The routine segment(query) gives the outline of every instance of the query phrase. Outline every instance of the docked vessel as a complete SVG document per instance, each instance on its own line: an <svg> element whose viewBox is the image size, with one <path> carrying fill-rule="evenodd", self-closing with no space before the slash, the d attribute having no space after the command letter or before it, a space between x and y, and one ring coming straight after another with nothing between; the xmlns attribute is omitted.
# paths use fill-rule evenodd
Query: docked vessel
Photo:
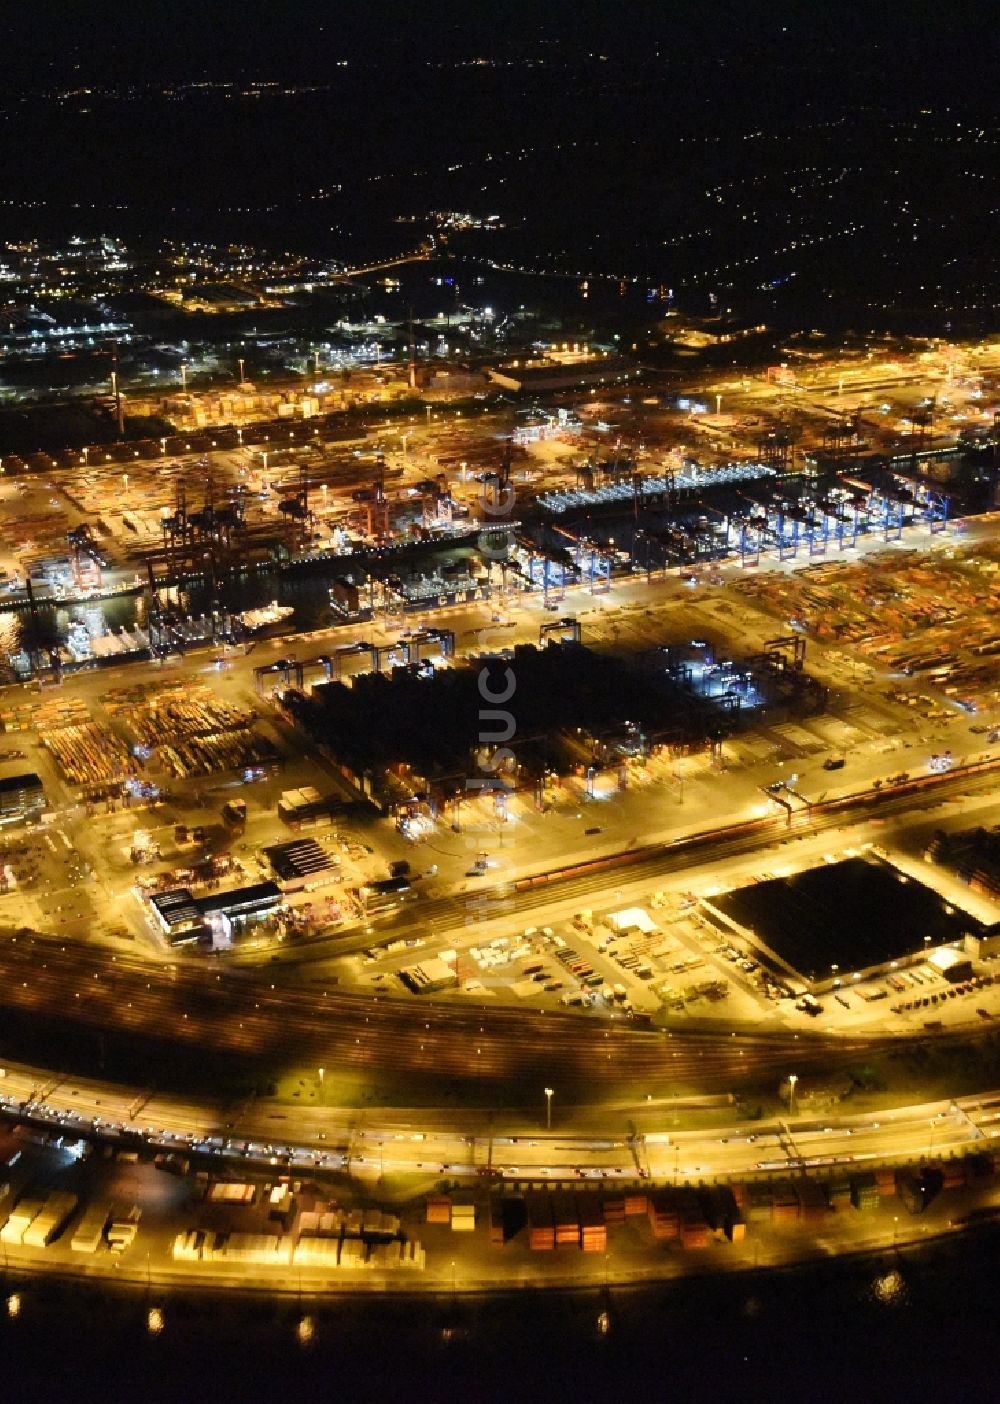
<svg viewBox="0 0 1000 1404"><path fill-rule="evenodd" d="M280 623L290 616L294 611L292 606L282 606L275 600L268 605L255 609L244 611L241 617L244 627L252 633L272 625Z"/></svg>

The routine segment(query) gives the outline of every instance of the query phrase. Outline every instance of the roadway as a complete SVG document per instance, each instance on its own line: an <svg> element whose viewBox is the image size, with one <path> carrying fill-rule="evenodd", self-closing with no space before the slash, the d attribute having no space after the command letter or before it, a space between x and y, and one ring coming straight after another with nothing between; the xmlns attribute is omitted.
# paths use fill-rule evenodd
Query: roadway
<svg viewBox="0 0 1000 1404"><path fill-rule="evenodd" d="M498 886L482 887L472 895L458 894L418 900L371 919L365 929L301 938L290 949L269 955L271 964L306 963L363 950L373 944L432 933L436 941L500 915L513 923L526 916L535 915L552 904L574 902L578 911L590 905L594 896L606 898L613 885L655 884L665 877L686 871L696 864L721 863L781 843L839 829L861 816L885 819L917 809L924 795L927 803L941 803L958 796L994 791L1000 757L977 767L924 776L893 789L866 790L797 809L790 815L767 816L613 854ZM258 964L260 957L248 952L245 960Z"/></svg>
<svg viewBox="0 0 1000 1404"><path fill-rule="evenodd" d="M728 1092L778 1075L793 1054L797 1065L843 1069L862 1052L885 1041L885 1036L827 1038L801 1033L748 1034L734 1031L676 1036L639 1029L624 1020L596 1022L557 1012L409 1001L302 986L277 986L263 973L184 962L164 967L133 956L97 957L82 947L25 935L8 937L0 946L0 1006L21 1022L46 1018L56 1049L61 1036L81 1027L100 1030L110 1049L137 1055L141 1048L175 1044L192 1063L211 1050L270 1078L294 1067L324 1067L357 1090L388 1085L397 1099L404 1089L452 1083L475 1102L491 1105L558 1079L568 1102L582 1102L614 1096L616 1089L662 1097L683 1090ZM580 905L616 881L653 881L701 861L729 859L802 834L840 827L847 812L876 802L864 795L828 804L785 827L783 820L759 820L642 851L625 868L602 867L519 891L492 889L478 915L464 899L446 898L416 904L382 927L382 935L433 928L436 936L491 914L510 920L560 900ZM961 773L931 777L918 785L936 799L992 783L992 768L975 779ZM913 806L913 793L878 793L879 813L899 813ZM339 951L373 939L361 932L339 940ZM316 959L329 953L318 944Z"/></svg>
<svg viewBox="0 0 1000 1404"><path fill-rule="evenodd" d="M874 1113L788 1115L760 1121L727 1123L720 1116L722 1099L702 1098L694 1102L654 1101L630 1107L587 1107L565 1127L545 1128L544 1113L534 1118L510 1112L357 1110L334 1107L297 1109L294 1125L285 1110L250 1104L235 1121L224 1122L221 1109L109 1083L48 1078L31 1069L8 1066L0 1083L0 1108L67 1136L138 1134L152 1147L188 1150L221 1160L305 1164L359 1176L442 1174L476 1179L484 1175L510 1180L646 1178L658 1182L850 1167L855 1170L876 1163L927 1162L978 1149L991 1149L1000 1133L1000 1092L889 1107ZM664 1130L678 1123L680 1111L694 1121L705 1111L715 1125Z"/></svg>

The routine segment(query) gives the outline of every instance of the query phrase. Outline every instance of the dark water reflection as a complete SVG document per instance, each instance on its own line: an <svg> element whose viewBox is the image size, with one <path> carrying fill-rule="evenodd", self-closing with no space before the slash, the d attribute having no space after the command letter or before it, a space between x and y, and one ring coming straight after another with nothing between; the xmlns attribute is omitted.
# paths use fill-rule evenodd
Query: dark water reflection
<svg viewBox="0 0 1000 1404"><path fill-rule="evenodd" d="M654 1398L707 1400L968 1399L989 1373L995 1326L995 1259L1000 1233L985 1229L975 1238L906 1256L826 1263L788 1271L685 1279L652 1288L545 1294L530 1290L499 1297L398 1299L360 1296L315 1303L292 1296L279 1304L230 1296L192 1298L157 1290L112 1296L96 1289L5 1278L3 1296L19 1293L19 1314L11 1318L0 1301L0 1350L9 1398L26 1398L25 1388L44 1387L44 1398L95 1397L94 1382L107 1382L107 1398L123 1398L130 1387L147 1399L411 1399L430 1400L611 1399L638 1385ZM154 1337L146 1327L151 1306L163 1313L163 1330ZM601 1312L607 1312L608 1332L600 1332Z"/></svg>
<svg viewBox="0 0 1000 1404"><path fill-rule="evenodd" d="M285 626L291 630L302 631L323 627L335 621L329 602L329 581L326 577L283 574L275 571L255 573L220 582L216 589L199 583L184 589L161 592L161 607L196 617L215 608L239 610L258 608L274 601L294 609ZM93 636L145 628L148 616L147 596L141 594L116 597L83 605L64 606L40 605L37 611L38 641L42 647L65 645L72 622L84 622ZM32 626L28 609L0 612L0 656L11 656L30 645Z"/></svg>

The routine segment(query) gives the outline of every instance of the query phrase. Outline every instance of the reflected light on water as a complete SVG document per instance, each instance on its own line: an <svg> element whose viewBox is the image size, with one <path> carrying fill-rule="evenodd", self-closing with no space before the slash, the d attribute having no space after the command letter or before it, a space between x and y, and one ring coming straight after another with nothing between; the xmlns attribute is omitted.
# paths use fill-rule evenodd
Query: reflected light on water
<svg viewBox="0 0 1000 1404"><path fill-rule="evenodd" d="M22 640L20 623L17 615L11 612L3 611L0 615L0 658L6 661L20 650Z"/></svg>
<svg viewBox="0 0 1000 1404"><path fill-rule="evenodd" d="M905 1303L907 1296L907 1289L904 1279L898 1270L894 1269L875 1278L871 1284L870 1293L872 1299L884 1305L897 1306Z"/></svg>

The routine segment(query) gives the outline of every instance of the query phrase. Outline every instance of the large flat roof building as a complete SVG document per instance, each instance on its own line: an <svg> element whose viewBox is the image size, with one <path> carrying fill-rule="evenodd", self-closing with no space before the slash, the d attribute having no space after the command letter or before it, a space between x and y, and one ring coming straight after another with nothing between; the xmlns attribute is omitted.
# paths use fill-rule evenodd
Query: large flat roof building
<svg viewBox="0 0 1000 1404"><path fill-rule="evenodd" d="M815 989L870 976L923 959L935 948L963 943L965 937L980 935L984 927L976 918L947 902L941 895L880 858L860 857L807 869L791 876L763 881L714 897L704 904L718 925L727 925L759 949L780 970Z"/></svg>
<svg viewBox="0 0 1000 1404"><path fill-rule="evenodd" d="M415 993L433 993L457 986L458 982L455 966L438 957L432 957L416 965L400 969L399 978Z"/></svg>
<svg viewBox="0 0 1000 1404"><path fill-rule="evenodd" d="M281 889L271 880L239 888L216 893L196 900L196 905L206 920L216 915L223 915L231 919L243 917L260 915L279 905L282 899Z"/></svg>
<svg viewBox="0 0 1000 1404"><path fill-rule="evenodd" d="M150 904L171 944L196 939L211 926L213 918L224 918L226 922L240 921L263 916L279 905L282 899L281 890L275 882L264 882L240 888L216 893L196 899L186 887L155 894L150 900Z"/></svg>
<svg viewBox="0 0 1000 1404"><path fill-rule="evenodd" d="M36 773L31 772L0 778L0 821L12 818L22 817L30 813L39 811L45 807L44 791L41 779Z"/></svg>
<svg viewBox="0 0 1000 1404"><path fill-rule="evenodd" d="M600 357L567 362L544 358L508 362L489 370L490 379L496 384L515 392L537 392L593 385L612 385L628 381L633 369L621 360Z"/></svg>

